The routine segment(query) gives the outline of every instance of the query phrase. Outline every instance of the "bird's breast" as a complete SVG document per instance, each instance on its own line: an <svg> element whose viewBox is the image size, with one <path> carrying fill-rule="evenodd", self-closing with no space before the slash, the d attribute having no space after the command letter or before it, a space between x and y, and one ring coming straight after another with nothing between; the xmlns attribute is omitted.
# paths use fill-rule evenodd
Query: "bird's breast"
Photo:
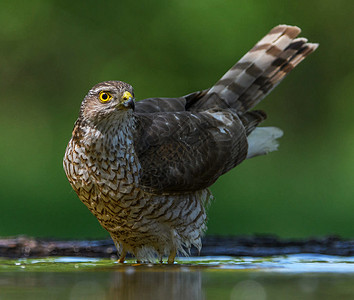
<svg viewBox="0 0 354 300"><path fill-rule="evenodd" d="M92 194L96 194L96 197L107 198L111 201L119 201L123 197L129 196L132 192L139 184L139 177L140 165L135 153L132 141L128 138L123 140L112 133L110 137L104 136L100 137L97 133L91 133L94 138L78 141L75 139L71 139L67 147L64 159L64 169L71 185L81 198L87 199L87 193Z"/></svg>

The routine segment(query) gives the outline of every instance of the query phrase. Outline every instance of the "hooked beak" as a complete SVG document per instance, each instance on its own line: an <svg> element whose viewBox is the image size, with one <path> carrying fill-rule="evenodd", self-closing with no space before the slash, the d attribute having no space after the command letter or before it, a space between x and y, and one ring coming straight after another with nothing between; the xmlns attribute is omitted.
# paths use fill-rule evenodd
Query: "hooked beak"
<svg viewBox="0 0 354 300"><path fill-rule="evenodd" d="M121 106L124 106L122 107L126 109L130 109L134 110L135 108L135 104L134 99L133 97L129 97L126 101L125 99L121 104Z"/></svg>

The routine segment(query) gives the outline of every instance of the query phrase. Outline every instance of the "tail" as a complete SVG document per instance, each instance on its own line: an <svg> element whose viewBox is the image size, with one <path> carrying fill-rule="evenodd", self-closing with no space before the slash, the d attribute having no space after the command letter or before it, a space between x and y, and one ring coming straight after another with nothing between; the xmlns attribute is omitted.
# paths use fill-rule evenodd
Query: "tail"
<svg viewBox="0 0 354 300"><path fill-rule="evenodd" d="M275 87L282 81L289 72L297 66L300 62L317 48L319 44L307 43L307 39L303 38L296 38L301 31L299 27L284 25L280 25L275 27L264 37L248 52L210 89L202 92L196 97L191 97L192 102L188 103L188 94L187 99L187 105L193 110L205 109L216 106L222 108L234 108L241 115L253 108L258 103Z"/></svg>

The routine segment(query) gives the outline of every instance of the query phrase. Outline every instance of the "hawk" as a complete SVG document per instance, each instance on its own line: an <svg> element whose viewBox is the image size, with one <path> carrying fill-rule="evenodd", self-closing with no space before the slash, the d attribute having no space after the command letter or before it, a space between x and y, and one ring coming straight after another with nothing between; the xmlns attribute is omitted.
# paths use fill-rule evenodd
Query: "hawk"
<svg viewBox="0 0 354 300"><path fill-rule="evenodd" d="M148 98L135 103L132 85L119 81L108 81L97 84L88 93L82 102L79 114L66 150L63 163L67 178L80 199L97 218L100 224L109 232L120 254L119 262L124 262L127 252L133 254L139 262L153 261L157 256L162 261L163 256L168 256L168 263L173 263L177 253L187 255L192 245L201 250L201 237L206 229L206 209L212 197L208 188L222 175L246 159L276 150L278 145L276 139L282 136L282 131L274 127L256 127L267 117L263 111L253 109L292 69L317 48L318 44L310 43L304 38L296 38L300 32L299 27L280 25L275 27L248 52L211 88L176 98Z"/></svg>

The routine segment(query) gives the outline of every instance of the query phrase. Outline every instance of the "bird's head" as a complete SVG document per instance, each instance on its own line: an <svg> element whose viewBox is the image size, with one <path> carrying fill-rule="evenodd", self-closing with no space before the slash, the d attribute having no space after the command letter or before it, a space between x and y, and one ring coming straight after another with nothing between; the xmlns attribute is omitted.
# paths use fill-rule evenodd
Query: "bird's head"
<svg viewBox="0 0 354 300"><path fill-rule="evenodd" d="M126 83L119 81L106 81L98 84L93 87L88 93L84 99L81 106L80 111L80 117L86 120L94 122L98 122L114 114L119 114L124 115L125 113L133 111L135 106L134 101L134 95L132 86Z"/></svg>

